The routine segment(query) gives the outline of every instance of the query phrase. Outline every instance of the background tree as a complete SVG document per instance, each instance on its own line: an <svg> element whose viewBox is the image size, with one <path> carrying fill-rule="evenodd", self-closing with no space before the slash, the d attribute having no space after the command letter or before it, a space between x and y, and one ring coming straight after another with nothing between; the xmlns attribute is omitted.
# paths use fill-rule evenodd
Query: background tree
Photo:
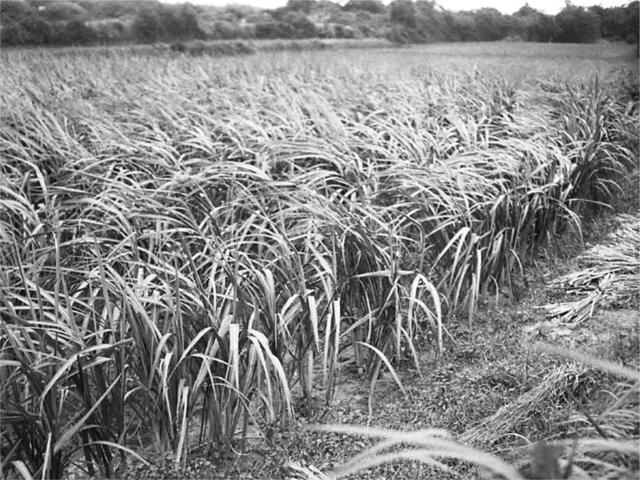
<svg viewBox="0 0 640 480"><path fill-rule="evenodd" d="M91 19L117 19L128 15L135 16L141 9L153 6L157 7L161 4L156 0L76 0L73 2L85 9Z"/></svg>
<svg viewBox="0 0 640 480"><path fill-rule="evenodd" d="M114 44L129 40L130 32L123 21L116 19L106 19L102 20L91 21L89 24L96 34L96 42L103 44Z"/></svg>
<svg viewBox="0 0 640 480"><path fill-rule="evenodd" d="M291 38L295 35L293 28L290 24L274 19L268 21L264 21L256 24L254 29L256 38L263 39Z"/></svg>
<svg viewBox="0 0 640 480"><path fill-rule="evenodd" d="M350 0L344 5L343 9L346 11L364 11L376 14L381 14L385 13L385 7L383 3L379 0Z"/></svg>
<svg viewBox="0 0 640 480"><path fill-rule="evenodd" d="M557 40L561 42L574 43L592 43L596 41L600 38L600 18L594 12L585 10L584 8L571 5L567 5L555 18L557 24L559 28Z"/></svg>
<svg viewBox="0 0 640 480"><path fill-rule="evenodd" d="M488 41L493 41L500 40L506 37L508 33L508 24L505 18L498 10L491 8L483 8L474 12L473 13L476 35L479 40Z"/></svg>
<svg viewBox="0 0 640 480"><path fill-rule="evenodd" d="M310 22L306 15L300 11L288 11L282 18L282 22L291 26L294 38L312 38L317 36L317 30L314 24Z"/></svg>
<svg viewBox="0 0 640 480"><path fill-rule="evenodd" d="M544 14L526 4L511 16L512 24L509 33L513 36L518 36L524 40L536 42L547 42L554 41L558 35L559 29L555 21L554 17Z"/></svg>
<svg viewBox="0 0 640 480"><path fill-rule="evenodd" d="M448 41L474 41L481 40L476 30L475 16L470 12L448 12L445 17L447 24L447 29L449 33Z"/></svg>
<svg viewBox="0 0 640 480"><path fill-rule="evenodd" d="M446 39L447 33L447 27L442 10L436 8L436 2L427 0L419 0L416 2L417 14L416 20L417 28L425 42L438 41L442 41Z"/></svg>
<svg viewBox="0 0 640 480"><path fill-rule="evenodd" d="M386 7L383 0L348 0L343 6L332 0L289 0L286 6L272 10L239 5L219 7L166 4L156 0L0 0L0 41L4 46L21 45L89 45L95 43L182 41L193 39L272 38L335 38L386 37L396 41L413 43L447 41L493 41L509 37L530 41L594 42L599 37L638 44L638 0L625 6L608 8L596 6L586 9L569 5L555 17L543 14L526 4L512 15L504 15L494 9L487 8L464 12L449 12L432 0L394 0Z"/></svg>
<svg viewBox="0 0 640 480"><path fill-rule="evenodd" d="M184 40L198 38L203 38L204 34L200 28L195 10L192 5L185 4L174 7L166 7L160 10L160 18L163 29L163 36L173 39Z"/></svg>
<svg viewBox="0 0 640 480"><path fill-rule="evenodd" d="M236 24L231 22L225 21L217 21L213 23L211 32L209 33L209 37L215 39L220 39L225 40L242 38L243 34L243 30Z"/></svg>
<svg viewBox="0 0 640 480"><path fill-rule="evenodd" d="M152 43L158 41L162 33L162 24L158 10L156 8L148 7L140 10L137 14L132 27L135 38L139 41L145 43Z"/></svg>
<svg viewBox="0 0 640 480"><path fill-rule="evenodd" d="M310 13L315 4L315 0L288 0L285 9L289 11L293 11L306 13L306 14Z"/></svg>
<svg viewBox="0 0 640 480"><path fill-rule="evenodd" d="M28 45L45 45L51 43L54 37L52 26L38 16L31 16L19 22L21 27L25 33Z"/></svg>
<svg viewBox="0 0 640 480"><path fill-rule="evenodd" d="M39 11L40 17L45 20L51 22L66 21L81 20L87 17L87 11L76 3L70 2L54 1L56 2L50 2L42 7Z"/></svg>
<svg viewBox="0 0 640 480"><path fill-rule="evenodd" d="M30 5L22 1L14 0L0 1L0 20L2 23L2 28L0 31L0 41L2 45L7 46L27 45L31 44L31 40L30 35L26 27L22 25L22 22L30 18L37 16L37 10L33 9Z"/></svg>
<svg viewBox="0 0 640 480"><path fill-rule="evenodd" d="M69 22L56 23L52 25L52 37L49 43L61 45L89 45L97 42L99 38L98 34L95 30L79 20L73 20Z"/></svg>
<svg viewBox="0 0 640 480"><path fill-rule="evenodd" d="M417 12L416 4L411 0L394 0L390 5L390 18L392 22L396 22L410 28L416 28Z"/></svg>
<svg viewBox="0 0 640 480"><path fill-rule="evenodd" d="M3 25L0 31L0 44L3 46L13 46L28 45L30 44L28 34L19 22L13 22Z"/></svg>
<svg viewBox="0 0 640 480"><path fill-rule="evenodd" d="M637 48L638 53L640 53L640 2L636 1L632 1L627 7L627 9L630 27L630 32L629 32L626 40L630 43L635 43Z"/></svg>
<svg viewBox="0 0 640 480"><path fill-rule="evenodd" d="M609 38L613 40L626 41L630 43L634 42L639 28L638 17L639 5L637 1L624 6L608 8L604 8L600 6L594 6L589 8L589 12L597 15L600 20L600 33L603 38Z"/></svg>
<svg viewBox="0 0 640 480"><path fill-rule="evenodd" d="M37 10L33 8L25 2L20 0L4 0L0 2L0 20L5 24L19 22L37 14Z"/></svg>

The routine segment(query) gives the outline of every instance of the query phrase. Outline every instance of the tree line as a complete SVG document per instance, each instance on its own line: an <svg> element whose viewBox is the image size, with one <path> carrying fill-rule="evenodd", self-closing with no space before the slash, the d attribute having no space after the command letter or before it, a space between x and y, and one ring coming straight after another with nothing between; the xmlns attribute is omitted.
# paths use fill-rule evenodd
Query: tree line
<svg viewBox="0 0 640 480"><path fill-rule="evenodd" d="M83 45L168 42L198 39L275 39L379 37L402 43L419 43L449 41L490 41L506 39L542 42L589 43L604 39L638 44L639 2L635 1L622 6L606 8L596 6L585 8L568 4L556 15L547 15L526 4L512 14L506 15L493 8L456 12L446 10L431 0L395 0L386 6L379 0L350 0L343 5L327 0L289 0L286 6L270 10L241 6L216 7L164 4L154 0L1 0L0 5L0 43L4 46L56 45Z"/></svg>

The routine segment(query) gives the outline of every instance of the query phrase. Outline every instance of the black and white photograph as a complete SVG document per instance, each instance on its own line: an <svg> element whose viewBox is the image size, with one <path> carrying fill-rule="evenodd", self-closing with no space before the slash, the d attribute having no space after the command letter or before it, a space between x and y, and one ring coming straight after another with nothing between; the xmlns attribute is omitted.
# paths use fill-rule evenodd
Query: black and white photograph
<svg viewBox="0 0 640 480"><path fill-rule="evenodd" d="M0 480L640 480L640 2L625 0L0 0Z"/></svg>

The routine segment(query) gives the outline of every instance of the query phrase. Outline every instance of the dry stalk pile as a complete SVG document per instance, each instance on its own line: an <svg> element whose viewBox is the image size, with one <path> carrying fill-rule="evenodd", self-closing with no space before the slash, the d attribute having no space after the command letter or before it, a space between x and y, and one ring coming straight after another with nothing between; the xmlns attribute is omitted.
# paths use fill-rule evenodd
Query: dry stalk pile
<svg viewBox="0 0 640 480"><path fill-rule="evenodd" d="M627 305L637 301L640 293L640 216L622 215L617 218L621 224L605 241L590 248L577 258L584 268L558 278L549 284L551 288L564 290L567 294L582 297L574 301L550 304L543 306L550 317L556 317L564 322L576 325L591 317L596 308L611 305Z"/></svg>

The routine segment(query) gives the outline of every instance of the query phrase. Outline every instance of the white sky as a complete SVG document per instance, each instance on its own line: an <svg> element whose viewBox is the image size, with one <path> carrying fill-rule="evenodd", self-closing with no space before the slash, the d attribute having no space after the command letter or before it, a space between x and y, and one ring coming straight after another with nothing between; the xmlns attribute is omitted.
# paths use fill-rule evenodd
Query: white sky
<svg viewBox="0 0 640 480"><path fill-rule="evenodd" d="M448 10L456 11L459 10L472 10L484 7L492 7L497 9L503 13L510 14L517 10L527 2L532 7L545 13L552 14L558 13L565 5L565 0L439 0L438 3ZM195 4L221 6L230 4L251 5L262 8L274 8L282 6L286 4L286 0L161 0L168 3L190 3ZM585 6L600 5L604 7L619 6L629 3L632 0L572 0L572 5ZM347 0L339 0L339 3L345 4ZM387 4L391 0L382 0Z"/></svg>

